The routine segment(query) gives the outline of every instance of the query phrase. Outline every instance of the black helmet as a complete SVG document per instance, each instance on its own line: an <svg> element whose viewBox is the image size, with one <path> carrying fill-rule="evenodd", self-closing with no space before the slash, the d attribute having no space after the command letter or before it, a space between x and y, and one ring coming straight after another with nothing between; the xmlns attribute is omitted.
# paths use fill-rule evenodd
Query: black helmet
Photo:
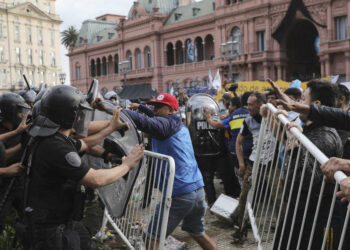
<svg viewBox="0 0 350 250"><path fill-rule="evenodd" d="M55 133L60 128L69 129L73 128L77 134L86 135L89 123L92 116L92 109L86 101L82 93L76 88L66 85L59 85L47 90L47 91L40 101L40 106L39 110L40 114L34 121L34 126L45 127L50 123L49 131L47 130L43 133L35 134L41 136L46 136ZM50 122L47 121L48 118ZM58 126L53 126L55 124Z"/></svg>
<svg viewBox="0 0 350 250"><path fill-rule="evenodd" d="M22 120L23 116L18 115L22 113L23 115L30 111L31 108L19 94L13 93L4 93L0 95L0 121L2 121L6 120L12 123L14 127L18 126Z"/></svg>
<svg viewBox="0 0 350 250"><path fill-rule="evenodd" d="M28 105L32 106L34 105L37 94L33 89L24 89L26 90L21 90L17 92L20 96L21 95Z"/></svg>

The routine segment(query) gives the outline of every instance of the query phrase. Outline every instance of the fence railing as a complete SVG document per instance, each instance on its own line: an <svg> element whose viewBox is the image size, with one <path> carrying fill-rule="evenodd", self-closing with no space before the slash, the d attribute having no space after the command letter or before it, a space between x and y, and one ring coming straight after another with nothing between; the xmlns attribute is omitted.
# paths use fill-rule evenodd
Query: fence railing
<svg viewBox="0 0 350 250"><path fill-rule="evenodd" d="M175 171L175 163L172 157L155 153L146 150L141 168L137 177L126 209L124 215L120 218L113 218L110 214L112 212L105 209L102 225L100 231L96 236L103 238L107 224L108 222L122 239L129 249L156 249L156 245L150 239L158 239L159 245L159 249L164 249L165 240L173 187ZM158 211L163 208L163 212L158 212L155 217L156 210Z"/></svg>
<svg viewBox="0 0 350 250"><path fill-rule="evenodd" d="M301 132L296 128L292 128L288 131L286 126L289 122L287 118L281 114L275 119L272 115L278 110L272 105L268 103L268 116L262 120L257 149L257 158L253 166L252 185L246 206L246 210L257 244L257 249L280 249L284 250L293 249L350 249L349 240L347 227L350 211L346 205L342 204L336 196L340 181L347 177L343 172L336 172L335 177L336 183L326 183L319 167L329 159ZM268 141L274 142L266 146Z"/></svg>

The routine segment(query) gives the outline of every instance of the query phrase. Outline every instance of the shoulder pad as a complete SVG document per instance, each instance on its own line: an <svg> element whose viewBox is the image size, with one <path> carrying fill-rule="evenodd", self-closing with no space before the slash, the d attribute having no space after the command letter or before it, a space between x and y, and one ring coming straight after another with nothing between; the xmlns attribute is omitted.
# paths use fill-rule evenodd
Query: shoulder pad
<svg viewBox="0 0 350 250"><path fill-rule="evenodd" d="M79 155L77 154L79 153L74 152L70 152L65 155L65 158L68 163L69 164L74 167L80 167L81 165L81 159Z"/></svg>

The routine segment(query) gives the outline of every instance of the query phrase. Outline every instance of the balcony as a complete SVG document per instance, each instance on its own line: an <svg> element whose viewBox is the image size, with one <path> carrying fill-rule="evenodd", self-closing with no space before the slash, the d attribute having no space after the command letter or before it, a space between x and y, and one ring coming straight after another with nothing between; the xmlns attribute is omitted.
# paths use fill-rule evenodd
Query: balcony
<svg viewBox="0 0 350 250"><path fill-rule="evenodd" d="M211 61L203 61L195 63L186 63L177 65L169 66L165 66L163 69L163 74L174 74L191 72L201 70L206 70L214 65L214 60L209 60Z"/></svg>

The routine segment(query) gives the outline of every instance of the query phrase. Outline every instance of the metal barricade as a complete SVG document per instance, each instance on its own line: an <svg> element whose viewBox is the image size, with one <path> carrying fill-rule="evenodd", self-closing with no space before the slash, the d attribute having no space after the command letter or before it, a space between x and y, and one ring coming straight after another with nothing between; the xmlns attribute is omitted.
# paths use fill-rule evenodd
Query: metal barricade
<svg viewBox="0 0 350 250"><path fill-rule="evenodd" d="M268 103L268 116L262 120L257 148L257 159L254 163L252 175L252 187L249 193L246 208L246 216L248 215L252 230L259 249L280 249L284 250L293 249L348 249L350 246L345 243L350 210L335 197L338 190L340 181L347 177L343 172L338 171L335 175L336 183L325 183L319 167L329 159L301 132L296 128L292 128L288 131L286 127L289 122L287 118L281 114L276 118L272 115L277 112L276 108ZM274 141L271 147L263 147L267 140L266 135L271 136L270 140ZM267 160L272 153L273 157Z"/></svg>
<svg viewBox="0 0 350 250"><path fill-rule="evenodd" d="M99 238L103 238L107 224L110 223L113 228L124 242L129 249L156 249L156 244L149 239L158 239L159 245L159 249L164 249L165 240L173 187L175 171L175 163L172 157L155 153L146 150L143 162L129 199L128 204L123 217L119 218L112 218L108 210L105 209L102 225L99 233L97 234ZM155 218L154 213L163 207L163 213L158 212Z"/></svg>

